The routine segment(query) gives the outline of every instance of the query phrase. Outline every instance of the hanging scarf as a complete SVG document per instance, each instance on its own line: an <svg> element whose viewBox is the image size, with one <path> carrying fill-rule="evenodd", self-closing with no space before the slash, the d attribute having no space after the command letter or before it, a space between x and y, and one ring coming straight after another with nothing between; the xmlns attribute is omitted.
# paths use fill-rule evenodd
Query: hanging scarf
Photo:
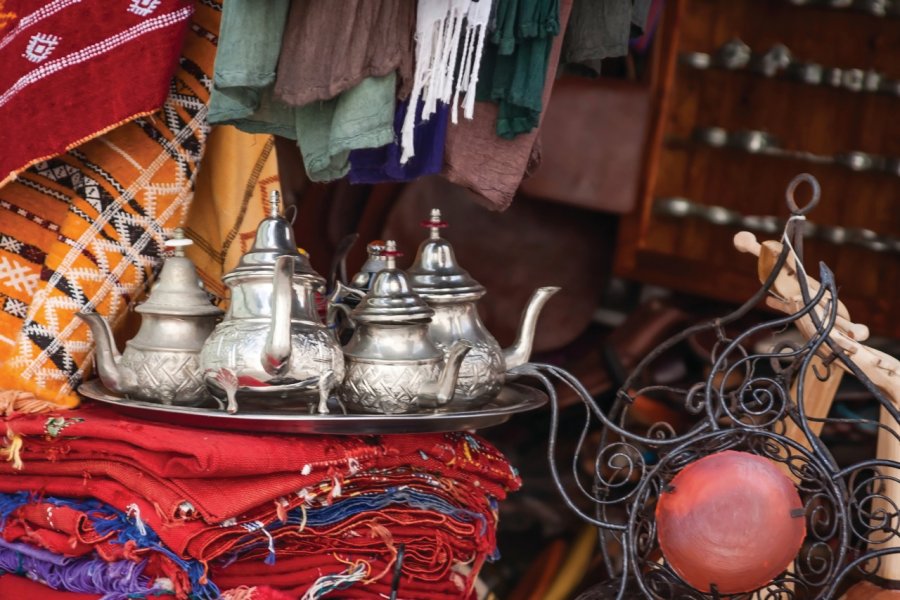
<svg viewBox="0 0 900 600"><path fill-rule="evenodd" d="M421 116L423 122L428 120L438 111L438 103L455 105L451 113L452 122L457 123L457 106L460 93L464 93L464 116L470 120L474 115L475 90L492 0L419 0L416 29L416 56L413 86L409 106L417 106L420 98L424 105ZM403 150L400 162L404 164L415 155L414 136L416 111L407 111L401 132L401 145ZM465 30L464 44L460 44Z"/></svg>

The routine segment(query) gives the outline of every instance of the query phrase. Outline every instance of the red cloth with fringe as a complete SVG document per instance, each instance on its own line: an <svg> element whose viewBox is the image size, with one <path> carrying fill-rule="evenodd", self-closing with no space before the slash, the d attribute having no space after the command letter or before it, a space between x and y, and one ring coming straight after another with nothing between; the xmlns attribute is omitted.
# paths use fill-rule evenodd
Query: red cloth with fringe
<svg viewBox="0 0 900 600"><path fill-rule="evenodd" d="M300 595L321 576L344 573L349 561L369 564L371 582L350 587L341 597L356 597L363 590L389 594L390 568L400 544L404 544L403 588L417 598L441 600L466 596L472 578L496 545L496 503L521 485L517 475L498 451L476 436L461 433L418 435L353 436L275 436L193 429L124 418L103 407L92 405L53 414L23 415L0 421L0 434L8 440L10 462L0 462L0 492L32 491L39 497L14 511L3 534L8 541L22 541L72 556L95 550L106 560L147 556L147 552L125 547L97 534L86 515L41 503L40 496L96 498L124 512L136 511L172 552L209 564L211 579L223 588L266 584ZM337 510L341 502L364 496L378 497L391 489L426 495L477 518L400 503L350 513L324 525L281 526L288 514L330 506ZM170 572L171 564L149 552L161 574ZM472 571L462 575L451 567L467 563ZM274 551L276 562L270 567L262 561ZM271 533L258 530L265 524Z"/></svg>
<svg viewBox="0 0 900 600"><path fill-rule="evenodd" d="M10 574L0 575L0 598L8 600L29 598L35 600L102 600L102 596L98 595L56 591L40 583L31 580L26 577Z"/></svg>
<svg viewBox="0 0 900 600"><path fill-rule="evenodd" d="M0 185L31 164L57 155L129 119L158 110L166 99L192 11L192 2L185 0L129 0L112 5L106 0L81 0L77 2L11 0L0 3L0 127L4 140L0 147Z"/></svg>
<svg viewBox="0 0 900 600"><path fill-rule="evenodd" d="M0 598L7 600L29 598L36 600L102 600L102 596L93 594L85 594L70 592L60 592L22 576L8 574L0 576ZM230 600L295 600L296 596L279 591L266 586L229 590L223 594L223 598Z"/></svg>

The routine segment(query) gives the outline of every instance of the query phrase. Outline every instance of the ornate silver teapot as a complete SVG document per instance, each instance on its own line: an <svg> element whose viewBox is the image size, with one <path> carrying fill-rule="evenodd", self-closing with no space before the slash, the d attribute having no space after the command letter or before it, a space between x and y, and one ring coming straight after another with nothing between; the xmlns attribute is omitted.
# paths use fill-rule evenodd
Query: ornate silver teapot
<svg viewBox="0 0 900 600"><path fill-rule="evenodd" d="M90 327L96 346L95 362L103 385L113 391L138 399L166 404L189 405L201 402L209 397L203 378L199 362L201 347L222 314L221 310L214 306L202 288L193 263L183 255L183 246L192 243L183 237L181 230L176 230L175 238L166 242L166 246L175 247L174 256L167 258L147 300L134 309L142 315L141 327L135 337L127 342L123 353L119 355L109 323L96 312L76 313Z"/></svg>
<svg viewBox="0 0 900 600"><path fill-rule="evenodd" d="M359 272L353 276L350 282L351 287L364 293L368 292L377 273L386 268L386 262L387 258L384 254L386 250L385 244L380 240L376 240L369 243L366 248L367 252L367 259L361 267Z"/></svg>
<svg viewBox="0 0 900 600"><path fill-rule="evenodd" d="M340 381L344 372L343 357L337 339L322 322L316 310L315 293L326 281L314 271L307 258L298 251L289 222L279 214L278 192L273 192L270 198L270 214L259 225L252 248L242 257L237 267L222 278L230 290L230 305L224 318L206 341L201 354L201 365L209 385L220 396L228 396L228 412L237 412L237 394L272 399L303 397L319 389L319 412L328 412L325 403L331 382Z"/></svg>
<svg viewBox="0 0 900 600"><path fill-rule="evenodd" d="M472 401L478 399L489 399L498 393L505 380L507 371L528 362L532 348L537 320L544 305L560 288L556 287L541 287L535 291L523 313L516 341L512 347L503 350L485 327L477 311L477 302L487 291L458 264L452 246L440 234L440 229L446 227L438 209L432 209L430 219L422 224L430 229L430 236L420 246L413 265L407 270L412 290L427 301L435 313L428 328L429 334L434 344L447 354L458 340L468 340L473 348L464 358L456 386L455 399L459 401Z"/></svg>
<svg viewBox="0 0 900 600"><path fill-rule="evenodd" d="M427 330L430 317L435 313L422 299L412 292L405 274L396 267L396 243L388 240L385 251L386 267L376 275L369 291L350 315L355 325L353 336L344 349L347 371L339 396L352 408L365 412L390 414L411 412L448 403L452 398L461 364L471 345L467 341L459 341L450 347L446 355L430 341Z"/></svg>

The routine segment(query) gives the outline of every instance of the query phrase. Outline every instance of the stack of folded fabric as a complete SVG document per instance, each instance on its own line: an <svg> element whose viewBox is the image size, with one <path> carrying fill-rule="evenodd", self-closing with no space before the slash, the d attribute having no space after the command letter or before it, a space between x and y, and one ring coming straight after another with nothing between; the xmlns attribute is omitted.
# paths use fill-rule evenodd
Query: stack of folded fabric
<svg viewBox="0 0 900 600"><path fill-rule="evenodd" d="M0 469L0 571L24 575L51 588L108 600L173 595L177 598L283 599L324 597L338 590L341 598L389 596L397 588L402 598L470 598L481 565L497 557L495 536L497 502L521 484L517 475L501 454L479 438L465 433L339 437L254 435L187 428L127 419L96 405L53 414L25 415L0 422L0 435L7 437ZM19 597L30 583L8 575L0 578L0 597Z"/></svg>

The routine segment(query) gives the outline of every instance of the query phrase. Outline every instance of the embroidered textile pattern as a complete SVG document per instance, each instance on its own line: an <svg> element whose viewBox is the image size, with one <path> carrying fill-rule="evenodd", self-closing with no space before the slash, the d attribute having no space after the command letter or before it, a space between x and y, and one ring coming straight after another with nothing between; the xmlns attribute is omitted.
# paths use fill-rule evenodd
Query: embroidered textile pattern
<svg viewBox="0 0 900 600"><path fill-rule="evenodd" d="M246 133L231 126L215 126L210 133L196 184L194 199L185 225L186 234L195 243L186 250L187 256L194 262L206 290L220 302L224 299L226 289L220 278L236 266L241 256L251 248L258 224L267 215L268 199L271 191L280 189L274 140L272 136Z"/></svg>
<svg viewBox="0 0 900 600"><path fill-rule="evenodd" d="M10 25L13 21L17 19L17 14L13 11L6 10L6 0L0 0L0 33Z"/></svg>
<svg viewBox="0 0 900 600"><path fill-rule="evenodd" d="M115 322L142 291L152 271L159 265L163 239L184 220L192 197L192 186L208 132L206 113L221 7L213 1L175 9L172 0L164 0L147 19L172 18L174 12L187 15L195 10L178 69L161 110L121 126L62 155L38 162L0 189L0 333L0 389L30 392L40 399L70 407L78 402L73 390L81 380L92 345L88 329L73 316L79 310L92 308ZM26 16L0 42L0 54L12 46L9 37L40 22L43 30L54 15L66 13L67 0L48 3L45 13ZM140 73L140 61L128 67ZM137 2L148 11L153 3ZM13 104L3 107L0 96L0 115ZM28 110L16 109L16 115L29 114Z"/></svg>
<svg viewBox="0 0 900 600"><path fill-rule="evenodd" d="M0 147L0 186L28 166L61 153L137 116L157 111L164 102L193 9L190 0L134 0L112 4L105 0L45 0L40 2L13 2L16 11L4 12L4 3L0 4L0 127L4 142Z"/></svg>

